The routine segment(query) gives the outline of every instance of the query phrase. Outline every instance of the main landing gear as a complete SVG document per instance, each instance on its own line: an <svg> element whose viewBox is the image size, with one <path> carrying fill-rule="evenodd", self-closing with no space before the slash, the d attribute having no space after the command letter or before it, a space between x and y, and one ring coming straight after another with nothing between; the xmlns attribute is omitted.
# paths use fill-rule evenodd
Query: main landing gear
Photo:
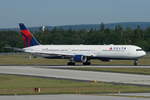
<svg viewBox="0 0 150 100"><path fill-rule="evenodd" d="M87 62L82 62L83 65L91 65L91 62L89 61L85 61ZM71 61L66 64L69 65L75 66L75 62L73 61Z"/></svg>
<svg viewBox="0 0 150 100"><path fill-rule="evenodd" d="M91 65L91 62L89 61L85 62L83 62L83 65Z"/></svg>
<svg viewBox="0 0 150 100"><path fill-rule="evenodd" d="M138 60L134 60L134 66L137 66L138 64Z"/></svg>
<svg viewBox="0 0 150 100"><path fill-rule="evenodd" d="M68 62L67 65L73 65L74 67L75 63L76 62Z"/></svg>

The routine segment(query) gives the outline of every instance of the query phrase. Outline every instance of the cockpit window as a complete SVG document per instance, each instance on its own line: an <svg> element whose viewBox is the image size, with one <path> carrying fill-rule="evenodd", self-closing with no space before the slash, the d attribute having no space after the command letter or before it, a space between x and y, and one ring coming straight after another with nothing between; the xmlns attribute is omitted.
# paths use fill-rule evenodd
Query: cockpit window
<svg viewBox="0 0 150 100"><path fill-rule="evenodd" d="M141 49L136 49L136 51L144 51Z"/></svg>

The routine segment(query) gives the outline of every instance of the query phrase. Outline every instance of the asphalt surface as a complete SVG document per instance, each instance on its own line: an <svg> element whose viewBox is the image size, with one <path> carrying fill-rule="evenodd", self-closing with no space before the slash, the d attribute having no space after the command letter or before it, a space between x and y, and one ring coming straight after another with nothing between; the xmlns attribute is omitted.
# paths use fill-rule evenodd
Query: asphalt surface
<svg viewBox="0 0 150 100"><path fill-rule="evenodd" d="M116 65L110 66L111 65L107 66L106 65L104 66L94 65L86 66L78 65L74 66L70 66L66 65L67 66L61 65L54 65L56 66L52 65L40 66L36 65L38 66L35 66L37 69L37 67L46 68L56 68L54 69L59 68L57 69L65 68L63 69L68 68L80 67L83 68L88 67L101 68L150 68L150 66L130 66L120 65L114 66ZM33 66L31 66L33 67L35 67Z"/></svg>
<svg viewBox="0 0 150 100"><path fill-rule="evenodd" d="M50 77L66 79L82 80L87 81L101 81L105 82L122 83L132 84L143 85L150 85L150 75L144 75L126 74L116 73L106 72L102 72L84 71L71 70L63 69L54 69L48 68L44 66L39 66L35 67L31 66L0 66L0 73L3 74L9 74L26 75L35 76L46 77Z"/></svg>
<svg viewBox="0 0 150 100"><path fill-rule="evenodd" d="M83 95L32 95L26 96L28 95L24 95L22 96L0 96L0 100L149 100L149 98L145 99L147 98L138 98L124 97L107 96L97 96Z"/></svg>
<svg viewBox="0 0 150 100"><path fill-rule="evenodd" d="M127 96L139 96L150 97L150 93L119 93L121 94L117 94L115 95ZM112 94L114 95L116 94Z"/></svg>

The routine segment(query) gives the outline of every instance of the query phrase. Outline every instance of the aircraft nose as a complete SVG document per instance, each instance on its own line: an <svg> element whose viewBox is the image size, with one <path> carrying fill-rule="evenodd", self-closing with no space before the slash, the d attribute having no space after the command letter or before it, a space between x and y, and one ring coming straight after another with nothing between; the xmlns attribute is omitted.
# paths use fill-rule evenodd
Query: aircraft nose
<svg viewBox="0 0 150 100"><path fill-rule="evenodd" d="M138 52L138 56L141 57L145 56L146 54L146 52L144 51L140 51L142 52Z"/></svg>
<svg viewBox="0 0 150 100"><path fill-rule="evenodd" d="M144 52L143 50L143 56L147 55L146 54L145 50Z"/></svg>
<svg viewBox="0 0 150 100"><path fill-rule="evenodd" d="M145 56L146 54L145 50L144 52L143 50L141 53L141 56Z"/></svg>

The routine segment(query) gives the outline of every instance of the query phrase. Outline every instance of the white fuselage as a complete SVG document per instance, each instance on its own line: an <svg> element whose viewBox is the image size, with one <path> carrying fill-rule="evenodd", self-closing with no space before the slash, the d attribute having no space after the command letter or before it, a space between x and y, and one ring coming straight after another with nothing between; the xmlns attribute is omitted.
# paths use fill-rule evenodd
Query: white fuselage
<svg viewBox="0 0 150 100"><path fill-rule="evenodd" d="M76 55L80 55L93 58L100 58L117 59L137 59L145 55L146 54L140 47L132 45L36 45L38 46L33 46L25 48L24 47L24 51L30 53L35 54L39 54L44 55L48 57L55 56L66 56L71 57Z"/></svg>

